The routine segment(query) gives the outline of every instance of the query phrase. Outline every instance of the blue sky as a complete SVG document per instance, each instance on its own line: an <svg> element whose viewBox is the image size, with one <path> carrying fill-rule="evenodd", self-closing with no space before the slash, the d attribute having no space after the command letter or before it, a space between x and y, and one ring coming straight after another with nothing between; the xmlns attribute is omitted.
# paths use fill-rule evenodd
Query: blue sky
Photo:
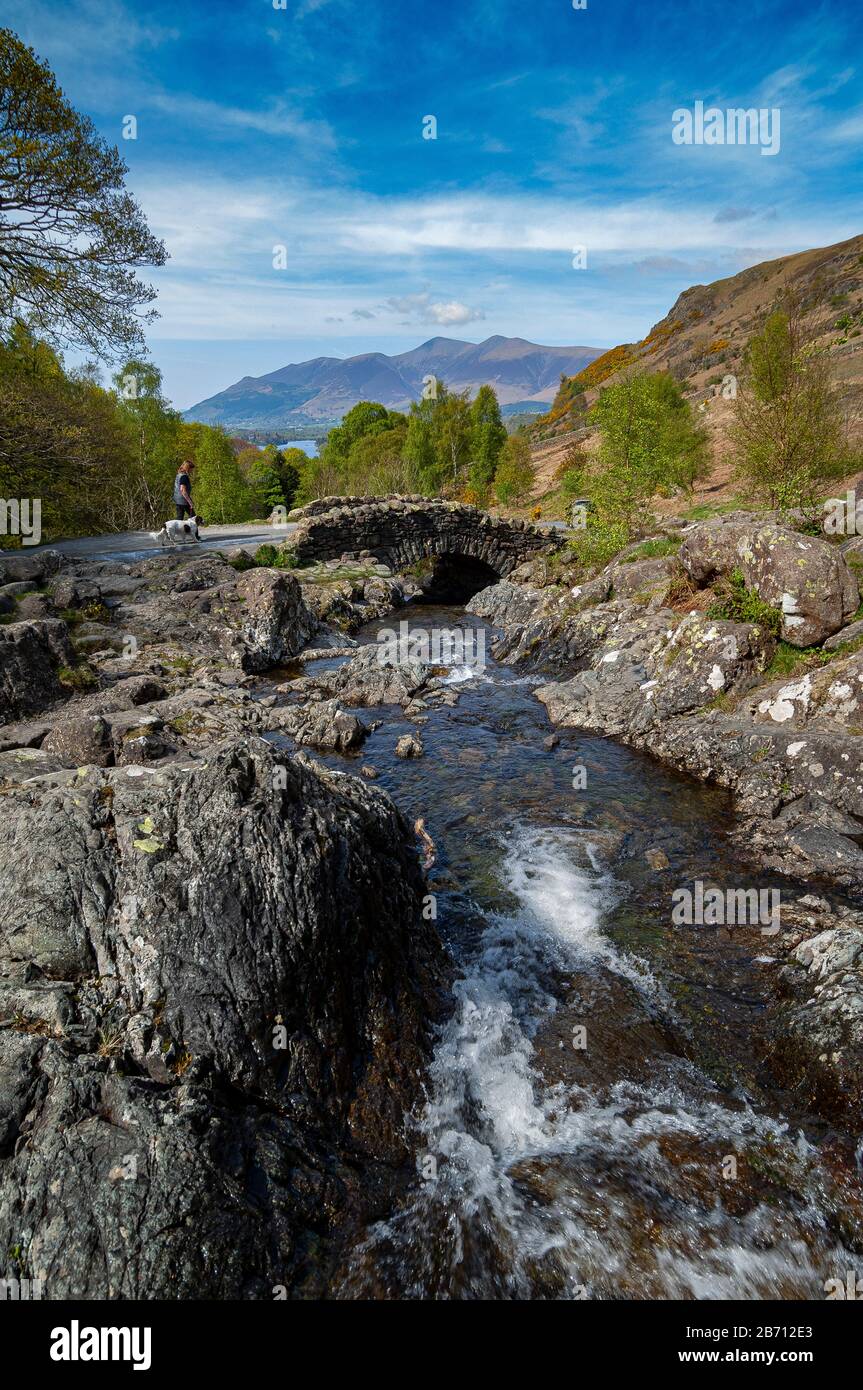
<svg viewBox="0 0 863 1390"><path fill-rule="evenodd" d="M400 5L392 0L8 0L0 0L0 16L51 64L68 95L122 151L130 170L128 181L172 258L154 275L161 318L148 337L174 403L183 408L238 379L313 356L403 350L439 333L473 342L499 332L550 344L608 345L641 337L684 289L784 253L833 242L863 232L863 7L855 0L821 4L591 0L579 11L567 0L448 0ZM672 141L672 113L701 100L709 106L779 109L781 145L774 157L755 145L678 145ZM121 139L124 116L137 118L137 139ZM437 139L423 139L423 117L437 120ZM573 266L575 248L586 248L586 267ZM284 247L284 268L273 266L275 247Z"/></svg>

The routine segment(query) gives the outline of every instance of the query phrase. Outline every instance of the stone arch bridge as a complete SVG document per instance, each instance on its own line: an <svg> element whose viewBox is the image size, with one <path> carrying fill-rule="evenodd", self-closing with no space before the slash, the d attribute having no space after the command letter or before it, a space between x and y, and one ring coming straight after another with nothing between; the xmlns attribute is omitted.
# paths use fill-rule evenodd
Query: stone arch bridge
<svg viewBox="0 0 863 1390"><path fill-rule="evenodd" d="M347 497L320 499L290 516L301 522L292 540L299 564L303 566L366 551L398 573L425 560L430 560L443 585L458 576L470 592L494 582L542 550L556 548L560 539L519 520L505 520L465 504L413 496Z"/></svg>

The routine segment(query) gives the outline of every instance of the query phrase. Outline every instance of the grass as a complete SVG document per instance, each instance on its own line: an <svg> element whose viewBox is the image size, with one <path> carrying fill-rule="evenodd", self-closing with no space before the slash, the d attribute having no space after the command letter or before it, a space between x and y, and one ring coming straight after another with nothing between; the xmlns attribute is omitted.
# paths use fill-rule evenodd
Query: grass
<svg viewBox="0 0 863 1390"><path fill-rule="evenodd" d="M277 546L271 543L264 543L255 552L253 556L244 551L240 551L227 562L237 571L242 572L259 567L283 569L294 569L298 567L298 563L295 552L292 548L284 546Z"/></svg>
<svg viewBox="0 0 863 1390"><path fill-rule="evenodd" d="M805 674L810 671L820 669L836 659L845 657L863 648L863 636L852 641L840 644L838 648L828 651L818 647L802 648L795 647L783 640L778 643L773 657L764 674L766 680L792 677Z"/></svg>
<svg viewBox="0 0 863 1390"><path fill-rule="evenodd" d="M677 553L682 543L682 537L660 537L645 541L629 554L621 559L620 564L624 565L650 558L660 558L673 555Z"/></svg>
<svg viewBox="0 0 863 1390"><path fill-rule="evenodd" d="M82 663L74 668L66 666L59 667L57 674L59 682L64 688L75 691L82 691L91 689L98 684L96 675L88 665Z"/></svg>
<svg viewBox="0 0 863 1390"><path fill-rule="evenodd" d="M714 599L707 611L707 617L756 624L778 638L781 631L782 619L781 611L763 601L756 592L747 588L743 576L739 570L734 570L731 574L719 580L714 588Z"/></svg>

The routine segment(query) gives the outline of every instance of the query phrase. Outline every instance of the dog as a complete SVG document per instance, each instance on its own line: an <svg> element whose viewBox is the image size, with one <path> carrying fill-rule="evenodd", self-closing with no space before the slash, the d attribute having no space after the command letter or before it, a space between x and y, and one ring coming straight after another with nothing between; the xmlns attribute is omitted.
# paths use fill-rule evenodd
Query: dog
<svg viewBox="0 0 863 1390"><path fill-rule="evenodd" d="M149 534L162 547L167 541L174 545L181 545L189 542L196 543L201 543L198 531L200 520L197 516L193 516L189 519L184 521L172 519L166 521L161 530Z"/></svg>

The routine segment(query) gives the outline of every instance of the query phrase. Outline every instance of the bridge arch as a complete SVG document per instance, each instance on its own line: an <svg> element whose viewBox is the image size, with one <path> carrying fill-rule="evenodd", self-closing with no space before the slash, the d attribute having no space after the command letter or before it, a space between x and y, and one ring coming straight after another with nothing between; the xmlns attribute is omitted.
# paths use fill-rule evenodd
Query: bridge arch
<svg viewBox="0 0 863 1390"><path fill-rule="evenodd" d="M314 503L300 513L300 525L292 540L299 565L308 565L366 551L397 573L430 559L438 576L461 569L465 578L469 569L477 581L471 592L495 582L541 550L556 546L556 538L521 521L495 517L479 509L459 503L416 497L392 497L384 498L327 498Z"/></svg>

